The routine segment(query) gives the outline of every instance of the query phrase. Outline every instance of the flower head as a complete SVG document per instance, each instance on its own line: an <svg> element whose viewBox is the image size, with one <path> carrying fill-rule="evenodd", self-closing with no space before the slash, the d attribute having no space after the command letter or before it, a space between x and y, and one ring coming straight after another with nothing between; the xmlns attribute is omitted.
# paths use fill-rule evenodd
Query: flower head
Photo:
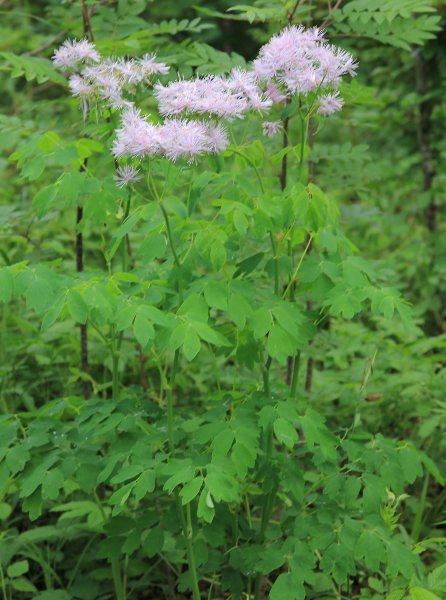
<svg viewBox="0 0 446 600"><path fill-rule="evenodd" d="M335 89L339 86L343 75L355 76L356 64L352 56L347 52L330 45L326 41L322 30L316 28L306 29L302 26L291 26L276 35L265 45L261 49L258 57L254 62L254 72L260 81L277 82L283 85L289 94L304 94L324 88Z"/></svg>
<svg viewBox="0 0 446 600"><path fill-rule="evenodd" d="M268 137L274 137L280 131L281 127L281 122L279 121L269 122L265 121L262 125L264 135Z"/></svg>
<svg viewBox="0 0 446 600"><path fill-rule="evenodd" d="M53 55L52 59L56 67L63 69L68 69L77 67L79 63L96 63L100 61L100 55L96 50L94 44L85 39L79 41L73 40L66 40Z"/></svg>
<svg viewBox="0 0 446 600"><path fill-rule="evenodd" d="M341 110L344 103L343 99L337 91L336 93L323 95L319 99L319 106L317 111L318 113L326 116L332 114Z"/></svg>
<svg viewBox="0 0 446 600"><path fill-rule="evenodd" d="M167 116L177 115L182 113L214 116L231 120L241 117L250 110L261 110L268 109L273 102L264 96L258 86L254 74L235 68L228 77L218 76L208 76L191 80L180 80L172 82L165 86L159 83L155 85L155 95L159 102L160 113Z"/></svg>
<svg viewBox="0 0 446 600"><path fill-rule="evenodd" d="M123 188L131 183L135 183L141 180L141 177L138 177L139 170L132 166L128 165L124 165L117 168L114 178L118 187Z"/></svg>
<svg viewBox="0 0 446 600"><path fill-rule="evenodd" d="M194 162L201 154L219 152L226 148L229 143L227 133L222 125L208 122L175 118L167 118L163 124L157 125L149 122L146 118L142 117L139 110L133 108L125 110L122 119L122 125L117 131L117 136L113 145L113 153L116 158L126 155L142 157L147 156L162 155L173 161L183 158L189 162Z"/></svg>

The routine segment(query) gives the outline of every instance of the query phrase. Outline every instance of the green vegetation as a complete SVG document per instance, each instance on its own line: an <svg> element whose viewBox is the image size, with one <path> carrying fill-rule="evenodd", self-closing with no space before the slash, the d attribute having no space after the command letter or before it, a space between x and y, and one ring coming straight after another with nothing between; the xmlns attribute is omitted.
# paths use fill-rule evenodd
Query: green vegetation
<svg viewBox="0 0 446 600"><path fill-rule="evenodd" d="M152 2L148 0L11 0L0 5L0 133L0 491L0 600L206 599L211 600L440 600L446 597L446 437L446 349L445 124L445 5L437 0L260 0L235 7L229 0ZM357 76L342 78L343 110L326 117L317 112L324 80L307 93L292 94L265 113L253 110L225 124L229 138L225 148L190 161L160 156L123 158L113 151L122 110L106 104L100 94L86 104L69 94L68 75L50 60L65 39L89 39L103 57L139 58L151 52L171 70L130 91L137 106L156 125L163 121L151 83L230 73L233 68L249 69L260 48L287 25L325 28L328 41L351 53L358 62ZM115 180L123 166L139 168L138 181L120 187ZM261 132L263 121L280 122L279 134L268 138Z"/></svg>

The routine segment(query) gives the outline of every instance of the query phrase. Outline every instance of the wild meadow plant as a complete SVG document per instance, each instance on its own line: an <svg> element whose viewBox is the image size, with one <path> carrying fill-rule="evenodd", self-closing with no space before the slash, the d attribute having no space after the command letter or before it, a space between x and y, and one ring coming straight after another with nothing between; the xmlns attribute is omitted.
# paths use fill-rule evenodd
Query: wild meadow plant
<svg viewBox="0 0 446 600"><path fill-rule="evenodd" d="M106 365L102 383L85 359L77 377L91 388L87 394L51 400L36 411L3 418L1 432L7 437L5 471L9 497L20 502L32 521L40 519L43 535L53 536L80 549L63 566L55 556L54 590L64 590L67 598L174 598L176 588L183 597L288 600L310 598L405 598L419 587L420 564L400 516L407 486L433 464L409 442L370 434L361 425L361 403L369 372L360 386L354 419L341 426L327 422L312 392L313 367L312 348L332 317L352 319L364 309L391 319L395 310L407 322L407 307L395 289L381 286L373 267L358 256L358 248L342 233L336 201L316 185L311 154L326 118L342 110L344 81L357 73L357 63L349 52L330 45L321 29L290 26L272 37L247 69L235 68L227 74L177 79L153 53L137 58L103 57L89 39L65 42L54 54L53 62L68 78L69 90L80 102L86 136L77 142L77 161L50 187L39 192L34 202L40 217L60 202L83 209L77 232L92 237L85 268L69 273L52 266L35 268L23 263L7 269L14 295L22 294L41 317L45 333L60 319L73 319L83 328L81 351L93 353ZM54 150L61 140L42 136L40 151ZM130 355L140 357L140 378L128 368Z"/></svg>

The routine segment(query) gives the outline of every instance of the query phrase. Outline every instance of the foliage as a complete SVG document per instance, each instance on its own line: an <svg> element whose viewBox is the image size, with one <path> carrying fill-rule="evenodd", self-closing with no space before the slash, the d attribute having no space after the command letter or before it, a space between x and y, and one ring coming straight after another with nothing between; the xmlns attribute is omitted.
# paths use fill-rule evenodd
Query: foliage
<svg viewBox="0 0 446 600"><path fill-rule="evenodd" d="M234 6L224 1L147 3L141 0L103 3L43 0L37 4L15 3L3 17L1 113L0 294L3 338L0 373L0 519L0 587L3 599L218 598L429 600L446 595L444 554L445 490L445 323L442 205L444 141L439 134L444 117L444 8L434 1L260 2ZM77 99L69 98L66 81L49 59L63 39L92 34L103 55L138 56L153 51L184 78L245 67L261 45L288 22L327 26L329 39L351 51L360 62L359 79L341 84L345 110L328 120L310 112L315 101L273 108L272 116L289 129L286 137L262 138L261 118L254 114L231 123L231 146L194 164L157 159L142 165L143 180L130 188L117 188L112 148L117 114L102 106L84 122ZM153 96L137 97L145 112L157 113Z"/></svg>

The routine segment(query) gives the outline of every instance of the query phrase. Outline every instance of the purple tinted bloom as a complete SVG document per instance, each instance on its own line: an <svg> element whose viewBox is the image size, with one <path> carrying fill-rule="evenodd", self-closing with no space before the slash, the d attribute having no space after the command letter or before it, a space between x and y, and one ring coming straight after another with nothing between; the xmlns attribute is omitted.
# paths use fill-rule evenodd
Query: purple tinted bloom
<svg viewBox="0 0 446 600"><path fill-rule="evenodd" d="M114 178L118 187L123 188L131 183L135 183L141 180L141 177L138 177L139 170L132 166L126 165L124 166L119 166L116 171Z"/></svg>
<svg viewBox="0 0 446 600"><path fill-rule="evenodd" d="M163 63L159 63L155 61L157 55L153 54L145 54L142 58L137 61L139 65L143 79L145 79L155 74L164 75L169 72L169 67Z"/></svg>
<svg viewBox="0 0 446 600"><path fill-rule="evenodd" d="M182 158L193 163L201 154L219 152L226 148L229 143L226 130L219 124L175 118L166 119L162 125L156 125L147 121L138 110L133 108L125 111L122 120L122 125L117 131L117 136L113 145L113 153L116 158L126 155L142 157L146 156L163 155L174 161Z"/></svg>
<svg viewBox="0 0 446 600"><path fill-rule="evenodd" d="M56 67L63 69L75 68L79 63L98 62L100 61L100 56L96 50L95 45L84 39L80 41L72 40L66 40L54 54L52 59Z"/></svg>
<svg viewBox="0 0 446 600"><path fill-rule="evenodd" d="M258 57L254 62L254 71L259 80L270 83L276 81L284 85L289 94L305 94L323 88L338 88L343 75L355 76L356 64L353 58L349 53L328 44L325 39L322 31L316 28L312 29L306 29L301 26L290 26L275 36L265 45L261 49Z"/></svg>
<svg viewBox="0 0 446 600"><path fill-rule="evenodd" d="M127 155L136 156L151 156L157 154L160 150L160 137L159 128L142 117L139 110L131 108L125 111L122 118L122 127L117 130L117 136L113 145L113 153L115 157Z"/></svg>
<svg viewBox="0 0 446 600"><path fill-rule="evenodd" d="M268 137L274 137L280 131L281 127L281 122L279 121L269 122L265 121L262 125L264 135Z"/></svg>
<svg viewBox="0 0 446 600"><path fill-rule="evenodd" d="M319 106L317 111L318 113L326 116L332 114L341 110L344 103L343 99L337 91L336 93L324 95L319 98Z"/></svg>
<svg viewBox="0 0 446 600"><path fill-rule="evenodd" d="M191 80L181 80L172 82L166 86L159 84L155 85L155 95L159 102L159 109L162 114L168 116L184 113L189 114L203 114L215 116L231 120L241 117L250 110L261 110L268 109L273 102L264 96L258 87L254 74L234 69L229 77L217 76L208 76Z"/></svg>

